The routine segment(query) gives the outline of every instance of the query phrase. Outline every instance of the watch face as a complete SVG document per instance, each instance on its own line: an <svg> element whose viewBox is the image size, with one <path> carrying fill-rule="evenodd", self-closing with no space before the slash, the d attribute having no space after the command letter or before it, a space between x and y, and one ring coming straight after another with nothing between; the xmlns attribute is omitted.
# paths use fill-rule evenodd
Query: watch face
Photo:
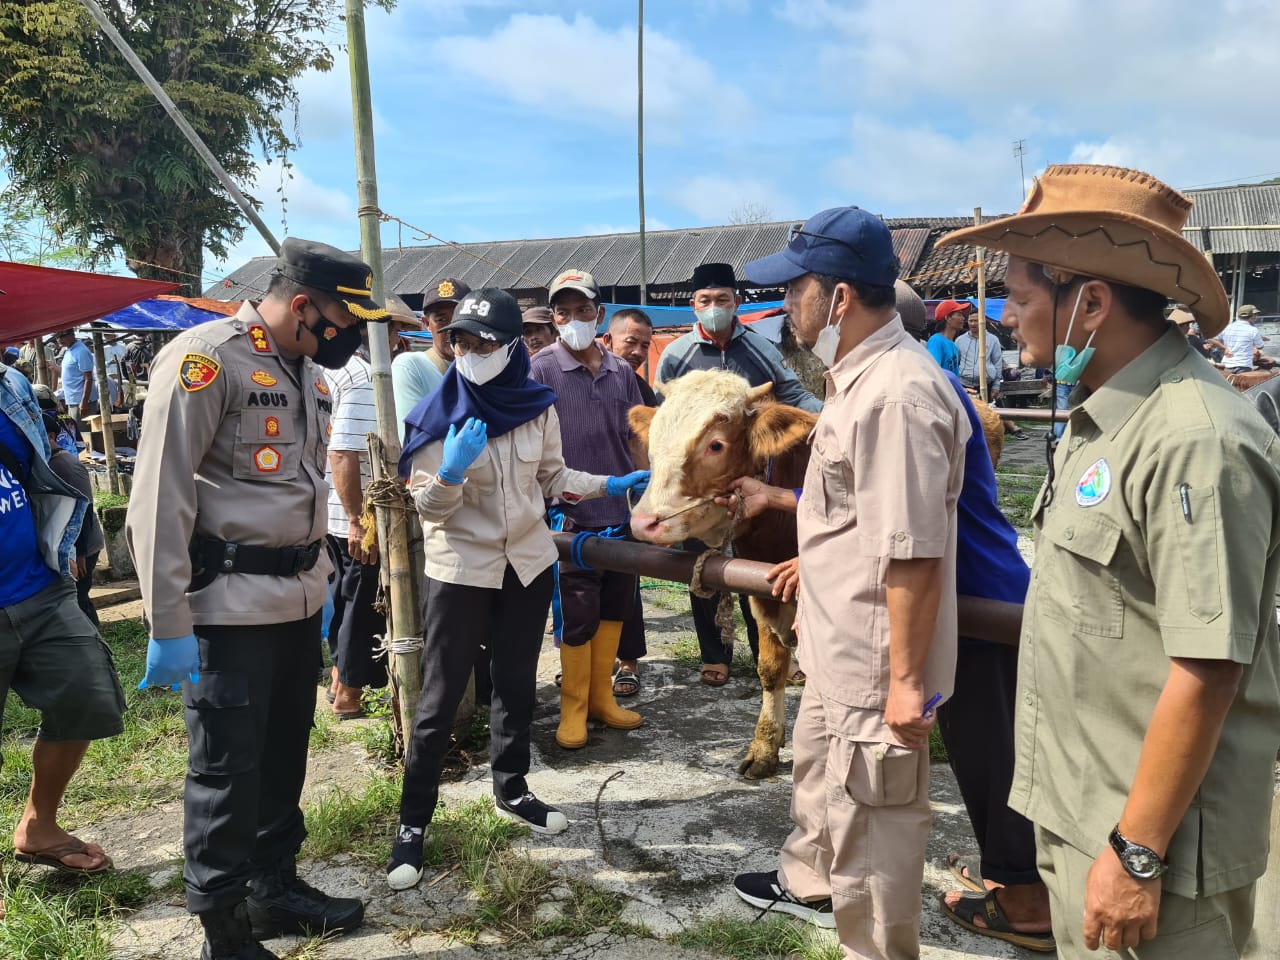
<svg viewBox="0 0 1280 960"><path fill-rule="evenodd" d="M1132 873L1147 876L1153 876L1158 872L1161 862L1150 853L1139 850L1128 850L1125 857L1129 869Z"/></svg>

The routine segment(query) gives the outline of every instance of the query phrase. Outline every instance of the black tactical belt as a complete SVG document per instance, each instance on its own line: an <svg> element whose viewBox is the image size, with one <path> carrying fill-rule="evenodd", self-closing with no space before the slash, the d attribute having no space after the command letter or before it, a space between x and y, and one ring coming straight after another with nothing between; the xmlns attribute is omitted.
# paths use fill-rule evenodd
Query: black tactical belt
<svg viewBox="0 0 1280 960"><path fill-rule="evenodd" d="M324 542L319 539L305 546L276 548L237 544L217 539L196 536L189 547L192 563L192 590L201 589L213 582L217 575L231 573L288 577L297 575L314 567L318 561Z"/></svg>

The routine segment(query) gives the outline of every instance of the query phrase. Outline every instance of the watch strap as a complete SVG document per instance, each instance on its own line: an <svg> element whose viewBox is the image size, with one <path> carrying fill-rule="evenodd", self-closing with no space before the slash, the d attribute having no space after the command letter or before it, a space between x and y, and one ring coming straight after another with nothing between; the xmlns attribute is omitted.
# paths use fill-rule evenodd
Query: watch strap
<svg viewBox="0 0 1280 960"><path fill-rule="evenodd" d="M1117 824L1112 830L1108 838L1110 845L1115 852L1123 868L1136 879L1143 880L1157 879L1165 874L1169 867L1168 861L1160 857L1156 851L1149 847L1130 840L1122 835ZM1159 868L1149 876L1140 875L1131 869L1127 860L1127 856L1136 853L1146 854Z"/></svg>

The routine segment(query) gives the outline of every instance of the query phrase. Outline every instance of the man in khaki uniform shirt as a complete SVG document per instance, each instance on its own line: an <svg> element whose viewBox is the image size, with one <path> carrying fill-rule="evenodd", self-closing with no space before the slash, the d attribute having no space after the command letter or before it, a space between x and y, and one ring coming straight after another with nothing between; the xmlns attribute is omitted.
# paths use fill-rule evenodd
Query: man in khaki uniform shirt
<svg viewBox="0 0 1280 960"><path fill-rule="evenodd" d="M1064 166L1047 169L1019 215L954 234L945 242L974 242L1011 253L1005 324L1013 328L1027 365L1056 366L1059 382L1074 383L1072 411L1035 509L1036 555L1024 616L1015 739L1017 761L1009 804L1036 823L1039 866L1049 890L1059 957L1237 958L1252 926L1254 881L1265 871L1275 755L1280 741L1280 658L1274 600L1280 554L1280 442L1261 418L1162 316L1166 297L1185 301L1209 337L1227 322L1227 300L1212 266L1180 236L1191 202L1148 174L1111 167Z"/></svg>
<svg viewBox="0 0 1280 960"><path fill-rule="evenodd" d="M920 894L926 843L930 825L928 736L936 706L952 693L956 651L956 503L961 487L969 420L944 372L904 329L895 312L897 264L888 230L879 219L853 206L821 212L804 224L784 251L746 266L747 277L757 284L787 285L788 312L799 336L829 368L827 399L813 433L811 458L797 510L801 593L797 615L798 657L808 677L792 737L794 750L793 831L782 848L780 871L738 875L736 892L754 906L786 912L837 930L846 957L904 960L919 957Z"/></svg>
<svg viewBox="0 0 1280 960"><path fill-rule="evenodd" d="M306 833L299 805L314 707L320 623L330 565L322 544L326 531L326 444L332 405L321 367L340 368L361 344L360 321L387 317L369 295L370 271L360 260L326 245L291 239L284 243L277 271L262 304L246 302L235 317L203 324L176 337L154 360L126 531L143 593L144 613L151 635L144 686L182 683L190 748L185 794L186 901L206 929L202 960L248 960L275 956L255 941L287 933L344 931L360 926L364 907L359 900L330 898L297 878L295 859Z"/></svg>

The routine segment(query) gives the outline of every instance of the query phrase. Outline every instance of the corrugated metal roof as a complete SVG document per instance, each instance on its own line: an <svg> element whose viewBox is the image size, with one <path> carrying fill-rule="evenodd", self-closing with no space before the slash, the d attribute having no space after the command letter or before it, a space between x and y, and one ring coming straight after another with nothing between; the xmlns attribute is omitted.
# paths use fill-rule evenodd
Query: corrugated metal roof
<svg viewBox="0 0 1280 960"><path fill-rule="evenodd" d="M533 296L562 270L571 267L591 271L603 287L639 286L638 233L624 233L599 236L408 247L384 258L386 285L390 291L413 296L443 277L460 277L473 286L492 285ZM760 224L719 226L649 232L646 236L646 263L651 288L659 297L682 292L695 267L704 262L730 262L741 277L743 264L781 249L795 220ZM1195 202L1184 236L1202 250L1201 226L1262 229L1215 229L1210 232L1214 253L1280 252L1280 185L1246 185L1186 192ZM923 294L972 287L972 248L936 248L937 239L952 230L972 224L968 217L886 219L904 273ZM226 300L262 294L275 260L265 256L250 261L229 276L230 285L216 284L204 292L207 297ZM988 283L1002 283L1007 258L996 251L988 252ZM493 263L476 260L476 254Z"/></svg>
<svg viewBox="0 0 1280 960"><path fill-rule="evenodd" d="M1188 222L1183 231L1184 237L1201 251L1211 248L1214 253L1231 254L1253 252L1280 252L1280 184L1255 184L1190 191L1185 192L1194 202ZM1209 248L1205 244L1204 227L1209 227ZM1252 229L1222 229L1247 227Z"/></svg>

